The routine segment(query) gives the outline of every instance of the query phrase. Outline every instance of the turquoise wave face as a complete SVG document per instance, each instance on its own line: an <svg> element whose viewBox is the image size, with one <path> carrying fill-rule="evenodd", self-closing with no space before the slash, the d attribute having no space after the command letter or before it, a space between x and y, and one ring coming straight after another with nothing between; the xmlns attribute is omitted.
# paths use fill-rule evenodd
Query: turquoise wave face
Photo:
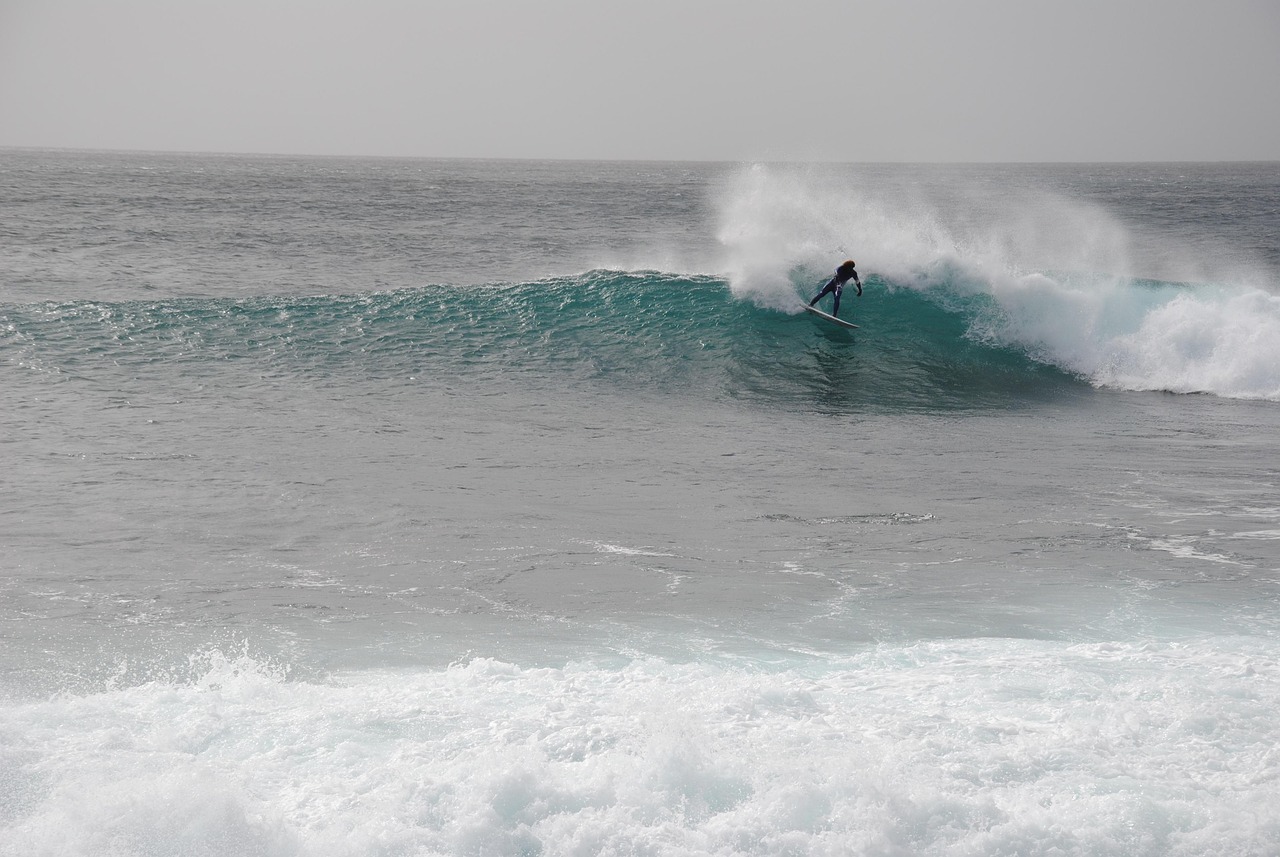
<svg viewBox="0 0 1280 857"><path fill-rule="evenodd" d="M764 309L733 296L724 280L712 277L597 271L574 277L487 287L433 287L358 295L104 303L81 302L13 307L5 314L3 347L10 361L74 377L103 372L177 371L196 377L245 366L263 378L425 379L477 383L489 378L547 385L583 383L664 394L695 395L825 411L1005 407L1085 389L1079 381L1014 349L986 345L966 336L971 316L982 309L978 300L961 309L945 308L912 290L887 288L872 277L864 301L847 294L841 313L863 324L851 333L807 314Z"/></svg>

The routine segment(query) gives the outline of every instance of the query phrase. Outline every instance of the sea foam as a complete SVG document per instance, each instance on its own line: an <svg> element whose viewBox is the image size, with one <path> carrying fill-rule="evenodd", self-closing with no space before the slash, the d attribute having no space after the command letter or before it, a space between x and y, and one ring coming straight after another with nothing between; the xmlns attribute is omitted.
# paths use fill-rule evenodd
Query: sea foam
<svg viewBox="0 0 1280 857"><path fill-rule="evenodd" d="M1266 642L1210 639L1191 643L1074 645L1011 640L963 640L871 649L842 661L765 670L727 664L652 661L533 669L481 658L438 671L362 671L302 682L247 657L207 656L202 675L0 708L6 776L0 779L0 854L361 854L991 854L1264 855L1280 840L1280 814L1273 797L1280 769L1275 711L1280 703L1280 652Z"/></svg>

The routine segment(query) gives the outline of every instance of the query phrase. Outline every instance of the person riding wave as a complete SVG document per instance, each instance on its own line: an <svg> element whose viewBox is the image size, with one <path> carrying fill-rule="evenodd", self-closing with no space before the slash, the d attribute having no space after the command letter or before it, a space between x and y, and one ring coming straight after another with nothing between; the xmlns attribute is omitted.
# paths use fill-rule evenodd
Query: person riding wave
<svg viewBox="0 0 1280 857"><path fill-rule="evenodd" d="M862 297L862 285L855 269L855 261L847 260L835 270L835 275L809 303L812 308L823 296L834 291L833 309L831 314L834 318L838 315L841 297L844 285L851 279L855 282L858 297Z"/></svg>

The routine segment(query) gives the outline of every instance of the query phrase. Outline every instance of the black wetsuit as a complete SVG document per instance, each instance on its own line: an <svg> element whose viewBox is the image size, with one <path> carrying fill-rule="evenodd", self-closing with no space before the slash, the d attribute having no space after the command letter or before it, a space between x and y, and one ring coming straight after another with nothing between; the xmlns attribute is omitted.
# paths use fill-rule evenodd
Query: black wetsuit
<svg viewBox="0 0 1280 857"><path fill-rule="evenodd" d="M814 298L810 301L809 305L814 307L818 300L830 292L834 292L834 298L832 316L838 316L840 302L843 286L851 279L856 283L858 296L861 296L862 288L859 277L852 263L846 262L838 267L834 276Z"/></svg>

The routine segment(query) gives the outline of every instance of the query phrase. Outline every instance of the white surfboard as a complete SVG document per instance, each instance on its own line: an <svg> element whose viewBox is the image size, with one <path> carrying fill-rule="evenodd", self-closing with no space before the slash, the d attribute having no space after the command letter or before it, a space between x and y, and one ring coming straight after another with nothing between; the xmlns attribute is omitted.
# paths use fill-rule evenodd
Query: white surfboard
<svg viewBox="0 0 1280 857"><path fill-rule="evenodd" d="M850 323L807 304L802 304L803 308L812 313L843 327L853 329L857 329L858 325Z"/></svg>

